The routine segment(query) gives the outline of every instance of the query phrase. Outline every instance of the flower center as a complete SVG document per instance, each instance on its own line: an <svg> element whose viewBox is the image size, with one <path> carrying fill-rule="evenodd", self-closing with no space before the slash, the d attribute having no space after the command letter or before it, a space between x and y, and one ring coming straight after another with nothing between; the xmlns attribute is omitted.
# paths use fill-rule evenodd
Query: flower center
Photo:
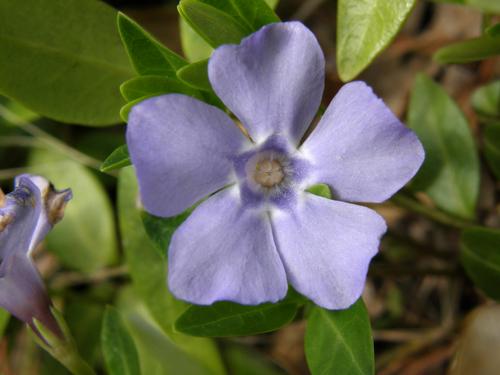
<svg viewBox="0 0 500 375"><path fill-rule="evenodd" d="M266 188L271 188L281 183L285 176L282 165L279 160L273 159L263 159L257 163L255 167L254 178L257 183Z"/></svg>

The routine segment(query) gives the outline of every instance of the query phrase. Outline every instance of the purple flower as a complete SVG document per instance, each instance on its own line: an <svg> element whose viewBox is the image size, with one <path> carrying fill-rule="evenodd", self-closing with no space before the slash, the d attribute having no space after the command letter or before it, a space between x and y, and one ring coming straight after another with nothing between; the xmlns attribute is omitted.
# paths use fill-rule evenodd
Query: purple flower
<svg viewBox="0 0 500 375"><path fill-rule="evenodd" d="M187 96L172 94L147 99L135 106L130 113L127 140L138 178L142 200L147 211L158 216L175 216L209 195L173 235L169 250L169 288L179 298L197 304L210 304L221 299L250 304L281 300L286 295L288 283L322 307L339 310L350 306L362 293L370 260L376 254L381 236L387 230L384 220L371 209L345 202L383 202L413 177L423 161L424 151L417 137L400 122L365 83L353 82L343 86L310 136L301 142L319 107L324 87L324 56L313 34L299 22L269 24L236 45L224 45L215 50L209 62L209 78L215 92L241 122L251 139L245 137L228 115L219 109ZM305 189L317 183L325 183L332 189L334 201L309 194Z"/></svg>
<svg viewBox="0 0 500 375"><path fill-rule="evenodd" d="M15 190L7 195L1 194L0 199L0 306L4 308L19 319L27 323L36 331L33 321L34 317L55 333L60 333L59 327L50 311L51 304L39 274L31 259L31 254L36 247L43 239L55 223L61 219L63 214L66 203L71 197L71 190L66 190L59 192L55 191L48 181L41 176L21 175L15 179Z"/></svg>

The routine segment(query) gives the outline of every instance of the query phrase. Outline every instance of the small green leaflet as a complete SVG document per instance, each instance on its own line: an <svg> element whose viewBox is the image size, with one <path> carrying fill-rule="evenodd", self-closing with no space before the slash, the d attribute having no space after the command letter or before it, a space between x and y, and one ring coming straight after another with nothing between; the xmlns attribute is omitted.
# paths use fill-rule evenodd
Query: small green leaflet
<svg viewBox="0 0 500 375"><path fill-rule="evenodd" d="M109 375L141 375L137 351L133 340L123 322L117 310L108 305L104 315L101 334L101 341L105 362Z"/></svg>
<svg viewBox="0 0 500 375"><path fill-rule="evenodd" d="M481 289L490 297L500 301L500 290L498 286L500 285L500 231L495 229L485 228L473 228L464 230L461 239L461 261L468 275L480 289Z"/></svg>
<svg viewBox="0 0 500 375"><path fill-rule="evenodd" d="M212 92L212 88L208 76L208 58L185 66L177 71L177 76L180 80L193 87L199 89Z"/></svg>
<svg viewBox="0 0 500 375"><path fill-rule="evenodd" d="M383 51L392 40L404 23L416 3L416 0L339 0L337 16L337 67L340 78L345 82L353 79L370 64L377 55Z"/></svg>
<svg viewBox="0 0 500 375"><path fill-rule="evenodd" d="M122 168L131 164L130 156L129 155L127 145L122 145L113 151L104 161L101 166L100 169L101 172L106 172L117 169Z"/></svg>
<svg viewBox="0 0 500 375"><path fill-rule="evenodd" d="M487 122L500 122L500 79L489 83L481 87L474 92L472 96L472 105L477 114L479 115L482 121Z"/></svg>
<svg viewBox="0 0 500 375"><path fill-rule="evenodd" d="M339 374L360 375L367 375L374 374L374 349L369 317L364 302L360 299L348 309L335 311L323 309L317 306L313 307L307 320L307 325L305 341L305 349L307 361L312 375Z"/></svg>
<svg viewBox="0 0 500 375"><path fill-rule="evenodd" d="M468 123L463 114L454 102L440 86L424 75L418 75L411 96L408 119L409 126L415 131L423 145L426 153L426 157L423 165L412 183L413 189L426 192L438 207L450 213L465 219L474 219L476 204L479 192L479 182L480 178L478 154Z"/></svg>

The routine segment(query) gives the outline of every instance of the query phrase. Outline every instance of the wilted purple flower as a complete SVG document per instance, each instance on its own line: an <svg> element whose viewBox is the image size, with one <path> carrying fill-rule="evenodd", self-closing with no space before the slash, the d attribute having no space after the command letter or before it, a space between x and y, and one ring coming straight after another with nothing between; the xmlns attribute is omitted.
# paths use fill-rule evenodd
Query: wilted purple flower
<svg viewBox="0 0 500 375"><path fill-rule="evenodd" d="M245 304L255 304L282 299L287 292L287 281L296 289L319 305L331 309L345 308L355 302L362 292L370 260L376 254L380 238L386 229L385 221L370 208L342 202L383 202L413 177L423 161L424 151L417 137L400 122L365 83L353 82L343 86L310 136L300 144L318 109L324 88L324 56L313 34L299 22L269 24L236 45L224 45L215 50L209 62L209 78L215 92L241 122L251 138L246 138L227 114L214 107L187 96L172 94L150 98L134 106L129 116L127 141L138 178L141 195L146 210L157 216L175 216L213 192L174 233L169 250L169 287L177 297L196 304L209 304L219 300L229 300ZM318 183L328 184L335 200L325 199L306 192L306 188Z"/></svg>
<svg viewBox="0 0 500 375"><path fill-rule="evenodd" d="M0 196L0 306L4 308L19 319L27 323L36 331L32 319L38 319L42 324L56 333L60 332L57 324L50 311L51 304L39 274L31 259L31 254L39 242L43 239L54 224L62 218L66 203L71 197L70 189L59 192L55 191L50 183L41 176L21 175L15 179L15 190L7 195Z"/></svg>

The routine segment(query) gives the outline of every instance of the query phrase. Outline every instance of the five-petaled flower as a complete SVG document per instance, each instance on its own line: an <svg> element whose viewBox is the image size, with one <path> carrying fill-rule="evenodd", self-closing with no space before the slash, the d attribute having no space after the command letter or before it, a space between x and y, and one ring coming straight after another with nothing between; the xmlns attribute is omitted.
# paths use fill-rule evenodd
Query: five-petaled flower
<svg viewBox="0 0 500 375"><path fill-rule="evenodd" d="M152 214L165 217L177 215L209 195L174 233L169 248L169 287L176 297L197 304L210 304L221 299L250 304L281 300L286 295L288 283L320 306L331 309L341 309L350 306L362 293L369 263L378 250L380 238L387 229L384 220L372 209L346 202L383 202L413 177L424 159L423 149L415 134L402 124L365 83L353 82L342 87L309 137L302 141L320 105L324 86L324 56L313 34L299 22L269 24L246 38L238 45L224 45L214 51L208 66L209 79L216 94L241 122L250 137L245 137L228 115L219 109L187 96L171 94L150 98L134 106L129 116L127 141L136 171L144 207ZM318 183L328 184L335 200L326 199L306 192L306 188Z"/></svg>
<svg viewBox="0 0 500 375"><path fill-rule="evenodd" d="M14 191L5 196L0 192L0 306L4 308L19 319L27 323L37 332L34 322L35 318L53 332L61 335L60 329L50 310L51 304L40 276L31 258L32 252L43 239L55 223L62 218L66 203L72 197L69 189L62 191L55 191L51 184L43 177L30 175L21 175L16 178Z"/></svg>

